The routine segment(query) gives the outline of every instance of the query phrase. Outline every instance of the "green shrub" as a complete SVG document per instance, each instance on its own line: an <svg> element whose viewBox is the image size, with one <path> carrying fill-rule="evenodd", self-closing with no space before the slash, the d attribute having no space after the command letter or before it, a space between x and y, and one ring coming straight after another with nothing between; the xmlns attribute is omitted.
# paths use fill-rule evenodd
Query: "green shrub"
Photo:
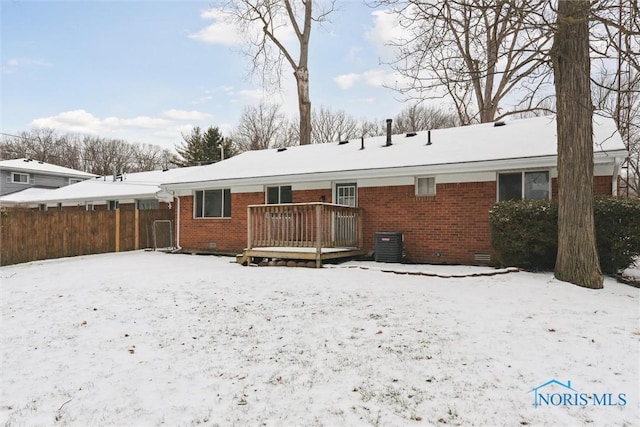
<svg viewBox="0 0 640 427"><path fill-rule="evenodd" d="M498 259L502 264L537 270L550 270L554 268L557 251L557 201L541 200L497 202L490 212L491 242L498 255ZM594 213L596 229L596 236L602 271L608 274L613 274L631 264L634 257L640 255L640 200L609 197L595 197L594 202Z"/></svg>
<svg viewBox="0 0 640 427"><path fill-rule="evenodd" d="M633 263L633 259L640 254L640 200L636 199L605 197L595 197L594 202L594 217L596 229L596 236L602 272L613 274L619 270L627 267Z"/></svg>
<svg viewBox="0 0 640 427"><path fill-rule="evenodd" d="M552 269L554 265L557 251L557 204L548 200L522 200L520 201L506 201L496 203L490 213L491 235L491 241L493 248L499 253L499 260L502 264L537 270L545 270Z"/></svg>

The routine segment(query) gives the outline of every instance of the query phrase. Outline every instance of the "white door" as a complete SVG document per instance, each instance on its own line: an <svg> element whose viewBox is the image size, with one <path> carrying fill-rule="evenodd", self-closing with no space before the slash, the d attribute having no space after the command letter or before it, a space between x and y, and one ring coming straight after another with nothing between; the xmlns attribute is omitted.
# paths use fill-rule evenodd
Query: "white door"
<svg viewBox="0 0 640 427"><path fill-rule="evenodd" d="M357 187L356 183L349 183L345 184L336 184L336 204L349 206L353 207L357 207Z"/></svg>
<svg viewBox="0 0 640 427"><path fill-rule="evenodd" d="M337 246L345 246L347 247L354 246L357 239L357 221L355 212L344 212L342 213L336 213L333 219L334 226L333 229L333 239ZM347 183L345 184L336 184L336 204L353 207L357 207L357 187L356 183Z"/></svg>

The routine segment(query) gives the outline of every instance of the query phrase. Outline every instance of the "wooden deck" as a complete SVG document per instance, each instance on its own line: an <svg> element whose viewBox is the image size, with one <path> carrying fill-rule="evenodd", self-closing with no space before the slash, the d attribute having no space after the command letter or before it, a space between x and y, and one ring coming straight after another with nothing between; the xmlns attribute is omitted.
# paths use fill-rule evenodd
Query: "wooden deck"
<svg viewBox="0 0 640 427"><path fill-rule="evenodd" d="M238 263L245 264L256 258L314 260L319 268L325 260L358 256L363 254L362 235L362 209L326 203L303 203L301 204L253 205L248 207L247 247L237 259Z"/></svg>

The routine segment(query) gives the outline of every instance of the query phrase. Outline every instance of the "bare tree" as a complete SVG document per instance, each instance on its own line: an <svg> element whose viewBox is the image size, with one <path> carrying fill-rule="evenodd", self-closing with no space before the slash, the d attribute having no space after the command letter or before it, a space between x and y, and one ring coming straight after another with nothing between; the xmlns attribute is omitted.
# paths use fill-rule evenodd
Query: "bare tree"
<svg viewBox="0 0 640 427"><path fill-rule="evenodd" d="M395 118L393 123L395 133L402 133L414 131L420 131L432 129L454 127L458 125L457 116L435 107L427 106L423 104L415 103L402 110Z"/></svg>
<svg viewBox="0 0 640 427"><path fill-rule="evenodd" d="M603 279L596 245L593 206L593 110L591 100L589 29L590 5L589 0L558 0L557 27L550 55L553 62L557 104L558 164L558 251L555 270L555 275L557 279L590 288L603 288Z"/></svg>
<svg viewBox="0 0 640 427"><path fill-rule="evenodd" d="M358 128L358 137L362 137L364 138L378 136L383 135L386 130L385 126L383 126L384 120L377 120L361 119Z"/></svg>
<svg viewBox="0 0 640 427"><path fill-rule="evenodd" d="M323 7L314 14L314 5L320 4L313 0L228 0L222 8L232 16L244 34L251 36L257 24L261 29L260 33L252 38L246 53L251 61L252 72L262 77L263 82L280 87L283 62L289 64L295 78L298 96L300 145L311 144L311 103L309 93L309 47L312 24L326 22L334 7L334 0L322 2ZM288 46L285 35L287 29L292 31L296 40L295 47Z"/></svg>
<svg viewBox="0 0 640 427"><path fill-rule="evenodd" d="M342 110L332 110L328 108L322 107L318 110L317 108L312 115L312 143L321 143L334 142L342 140L354 138L358 136L358 121Z"/></svg>
<svg viewBox="0 0 640 427"><path fill-rule="evenodd" d="M406 36L390 43L398 49L398 55L391 65L410 83L393 88L411 98L424 99L447 98L454 103L461 125L473 122L488 122L508 115L537 109L545 96L540 88L550 83L550 72L544 52L550 43L551 31L543 24L549 9L549 0L524 0L517 2L509 0L378 0L374 4L388 7L396 14ZM519 93L520 101L510 109L505 106L507 95Z"/></svg>
<svg viewBox="0 0 640 427"><path fill-rule="evenodd" d="M134 144L132 147L132 153L131 168L128 172L136 172L158 170L163 169L167 169L172 165L177 165L178 161L174 153L168 150L155 145L147 144Z"/></svg>
<svg viewBox="0 0 640 427"><path fill-rule="evenodd" d="M630 154L624 163L621 174L623 195L640 195L640 74L632 71L628 74L633 78L628 81L625 75L618 83L619 76L603 73L596 79L596 83L592 84L593 102L597 114L612 118L616 121L619 132ZM616 89L619 85L621 90Z"/></svg>
<svg viewBox="0 0 640 427"><path fill-rule="evenodd" d="M131 145L122 140L102 138L101 137L85 136L83 139L83 149L85 160L85 165L84 169L92 173L100 175L109 175L115 173L132 172L132 164L131 160L133 156Z"/></svg>
<svg viewBox="0 0 640 427"><path fill-rule="evenodd" d="M599 113L613 117L629 152L621 174L623 195L638 195L640 188L640 109L640 6L638 2L621 0L599 0L592 3L592 44L592 61L596 63L597 72L592 84L594 104Z"/></svg>
<svg viewBox="0 0 640 427"><path fill-rule="evenodd" d="M298 135L280 110L280 106L277 104L262 103L256 106L249 106L244 108L240 118L238 126L234 130L231 135L231 139L239 151L260 150L264 149L294 145L298 139Z"/></svg>

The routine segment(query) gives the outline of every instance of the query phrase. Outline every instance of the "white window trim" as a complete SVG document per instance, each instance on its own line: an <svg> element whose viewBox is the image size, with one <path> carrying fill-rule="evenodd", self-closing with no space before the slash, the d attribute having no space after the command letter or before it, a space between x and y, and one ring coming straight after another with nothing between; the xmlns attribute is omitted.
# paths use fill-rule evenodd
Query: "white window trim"
<svg viewBox="0 0 640 427"><path fill-rule="evenodd" d="M415 196L420 197L430 197L435 196L437 192L437 188L436 177L434 176L419 176L415 177ZM422 179L433 179L433 193L424 194L420 194L419 191L419 180Z"/></svg>
<svg viewBox="0 0 640 427"><path fill-rule="evenodd" d="M338 188L340 186L353 186L355 189L355 207L359 206L358 205L358 192L360 187L357 181L337 181L333 182L332 189L332 202L338 205L338 197L339 199Z"/></svg>
<svg viewBox="0 0 640 427"><path fill-rule="evenodd" d="M11 173L11 182L17 184L22 184L26 185L30 183L30 176L28 173L12 172ZM18 181L14 180L16 175L21 176L26 176L27 179L26 182Z"/></svg>
<svg viewBox="0 0 640 427"><path fill-rule="evenodd" d="M289 184L286 184L282 185L265 185L264 188L264 204L268 204L268 189L271 188L278 188L278 203L275 204L282 204L281 197L281 188L284 187L291 187L292 201L293 199L293 186Z"/></svg>
<svg viewBox="0 0 640 427"><path fill-rule="evenodd" d="M192 211L192 215L194 220L220 220L222 219L227 220L232 218L232 216L224 216L224 212L225 208L224 203L224 190L230 190L230 198L232 195L230 188L210 188L208 189L204 189L194 190L192 193L193 206ZM196 200L196 192L202 191L204 197L204 192L209 191L214 191L219 190L223 192L222 203L223 203L222 212L223 216L217 217L196 216L196 209L197 205ZM231 209L231 205L229 208ZM204 200L203 205L204 207Z"/></svg>
<svg viewBox="0 0 640 427"><path fill-rule="evenodd" d="M496 174L496 201L500 202L500 174L507 174L520 173L522 177L521 182L521 200L529 200L524 198L525 187L525 183L524 174L534 172L548 172L548 197L546 200L552 200L552 182L553 178L551 169L543 169L535 168L533 169L505 170L499 171Z"/></svg>
<svg viewBox="0 0 640 427"><path fill-rule="evenodd" d="M107 203L107 210L119 210L120 209L119 202L118 200L108 200ZM114 207L113 209L111 208L111 204L113 203Z"/></svg>

